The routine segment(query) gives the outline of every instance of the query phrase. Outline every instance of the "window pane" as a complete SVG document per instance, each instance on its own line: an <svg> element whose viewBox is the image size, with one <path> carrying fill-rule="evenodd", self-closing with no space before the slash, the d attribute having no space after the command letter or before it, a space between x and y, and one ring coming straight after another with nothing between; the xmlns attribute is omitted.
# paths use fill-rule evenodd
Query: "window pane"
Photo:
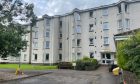
<svg viewBox="0 0 140 84"><path fill-rule="evenodd" d="M46 54L46 60L49 60L49 54Z"/></svg>
<svg viewBox="0 0 140 84"><path fill-rule="evenodd" d="M49 32L46 32L46 37L49 37Z"/></svg>
<svg viewBox="0 0 140 84"><path fill-rule="evenodd" d="M49 41L46 41L46 48L49 48Z"/></svg>
<svg viewBox="0 0 140 84"><path fill-rule="evenodd" d="M103 29L109 29L108 22L104 22L103 25Z"/></svg>
<svg viewBox="0 0 140 84"><path fill-rule="evenodd" d="M108 16L108 9L103 9L103 16Z"/></svg>
<svg viewBox="0 0 140 84"><path fill-rule="evenodd" d="M78 26L76 28L76 33L81 33L81 28L82 27Z"/></svg>
<svg viewBox="0 0 140 84"><path fill-rule="evenodd" d="M90 58L94 58L94 53L92 51L90 54Z"/></svg>
<svg viewBox="0 0 140 84"><path fill-rule="evenodd" d="M62 54L59 54L59 59L61 62L62 58Z"/></svg>
<svg viewBox="0 0 140 84"><path fill-rule="evenodd" d="M104 44L109 44L109 37L104 37Z"/></svg>
<svg viewBox="0 0 140 84"><path fill-rule="evenodd" d="M37 60L37 54L33 55L35 56L35 60Z"/></svg>

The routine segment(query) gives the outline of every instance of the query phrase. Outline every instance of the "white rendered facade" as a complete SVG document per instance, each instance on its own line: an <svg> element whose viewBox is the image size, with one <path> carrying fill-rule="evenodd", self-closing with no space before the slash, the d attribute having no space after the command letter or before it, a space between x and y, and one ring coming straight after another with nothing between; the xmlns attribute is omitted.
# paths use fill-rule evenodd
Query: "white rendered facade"
<svg viewBox="0 0 140 84"><path fill-rule="evenodd" d="M93 8L84 10L81 10L75 9L70 13L63 15L54 16L50 16L44 15L43 18L39 19L38 18L37 25L33 28L32 37L31 39L31 34L26 35L28 36L27 40L29 41L28 46L26 51L21 53L21 62L26 63L30 62L29 61L29 57L31 56L31 63L51 64L56 63L60 61L66 61L71 62L82 58L86 56L97 59L98 60L103 64L107 64L110 60L115 60L115 55L116 49L114 41L114 35L123 32L135 29L140 28L140 23L139 25L140 19L140 10L139 12L140 6L140 0L122 0L120 2L108 5ZM31 40L32 39L32 47L30 43L30 42ZM12 62L16 62L14 61L9 61Z"/></svg>

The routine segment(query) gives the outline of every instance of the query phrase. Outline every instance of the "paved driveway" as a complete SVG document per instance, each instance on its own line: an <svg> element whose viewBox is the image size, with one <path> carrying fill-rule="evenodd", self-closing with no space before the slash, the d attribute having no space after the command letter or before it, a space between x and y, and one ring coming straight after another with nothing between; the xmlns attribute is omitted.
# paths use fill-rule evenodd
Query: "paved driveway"
<svg viewBox="0 0 140 84"><path fill-rule="evenodd" d="M40 76L27 79L20 80L16 81L12 81L5 83L1 83L4 84L120 84L116 82L118 81L118 78L117 77L112 75L113 74L108 72L108 68L104 66L100 67L98 70L94 71L83 71L67 70L54 70L53 73Z"/></svg>

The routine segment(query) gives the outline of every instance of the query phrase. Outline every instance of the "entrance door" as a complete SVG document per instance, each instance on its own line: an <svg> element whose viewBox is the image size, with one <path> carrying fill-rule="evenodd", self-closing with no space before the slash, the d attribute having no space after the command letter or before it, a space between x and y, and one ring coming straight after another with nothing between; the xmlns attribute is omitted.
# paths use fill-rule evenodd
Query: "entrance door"
<svg viewBox="0 0 140 84"><path fill-rule="evenodd" d="M101 63L103 64L107 64L111 62L112 60L111 54L109 53L102 53L101 56Z"/></svg>

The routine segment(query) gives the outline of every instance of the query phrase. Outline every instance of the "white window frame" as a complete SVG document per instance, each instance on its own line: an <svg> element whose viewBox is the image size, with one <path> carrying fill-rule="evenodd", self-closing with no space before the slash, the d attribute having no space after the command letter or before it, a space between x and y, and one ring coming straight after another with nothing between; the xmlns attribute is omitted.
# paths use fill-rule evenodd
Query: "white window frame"
<svg viewBox="0 0 140 84"><path fill-rule="evenodd" d="M46 48L49 48L50 46L50 42L48 41L46 41Z"/></svg>
<svg viewBox="0 0 140 84"><path fill-rule="evenodd" d="M109 37L104 37L104 45L109 45Z"/></svg>
<svg viewBox="0 0 140 84"><path fill-rule="evenodd" d="M108 16L109 13L108 8L106 8L102 10L102 15L104 16Z"/></svg>
<svg viewBox="0 0 140 84"><path fill-rule="evenodd" d="M109 30L109 22L103 22L103 30Z"/></svg>

